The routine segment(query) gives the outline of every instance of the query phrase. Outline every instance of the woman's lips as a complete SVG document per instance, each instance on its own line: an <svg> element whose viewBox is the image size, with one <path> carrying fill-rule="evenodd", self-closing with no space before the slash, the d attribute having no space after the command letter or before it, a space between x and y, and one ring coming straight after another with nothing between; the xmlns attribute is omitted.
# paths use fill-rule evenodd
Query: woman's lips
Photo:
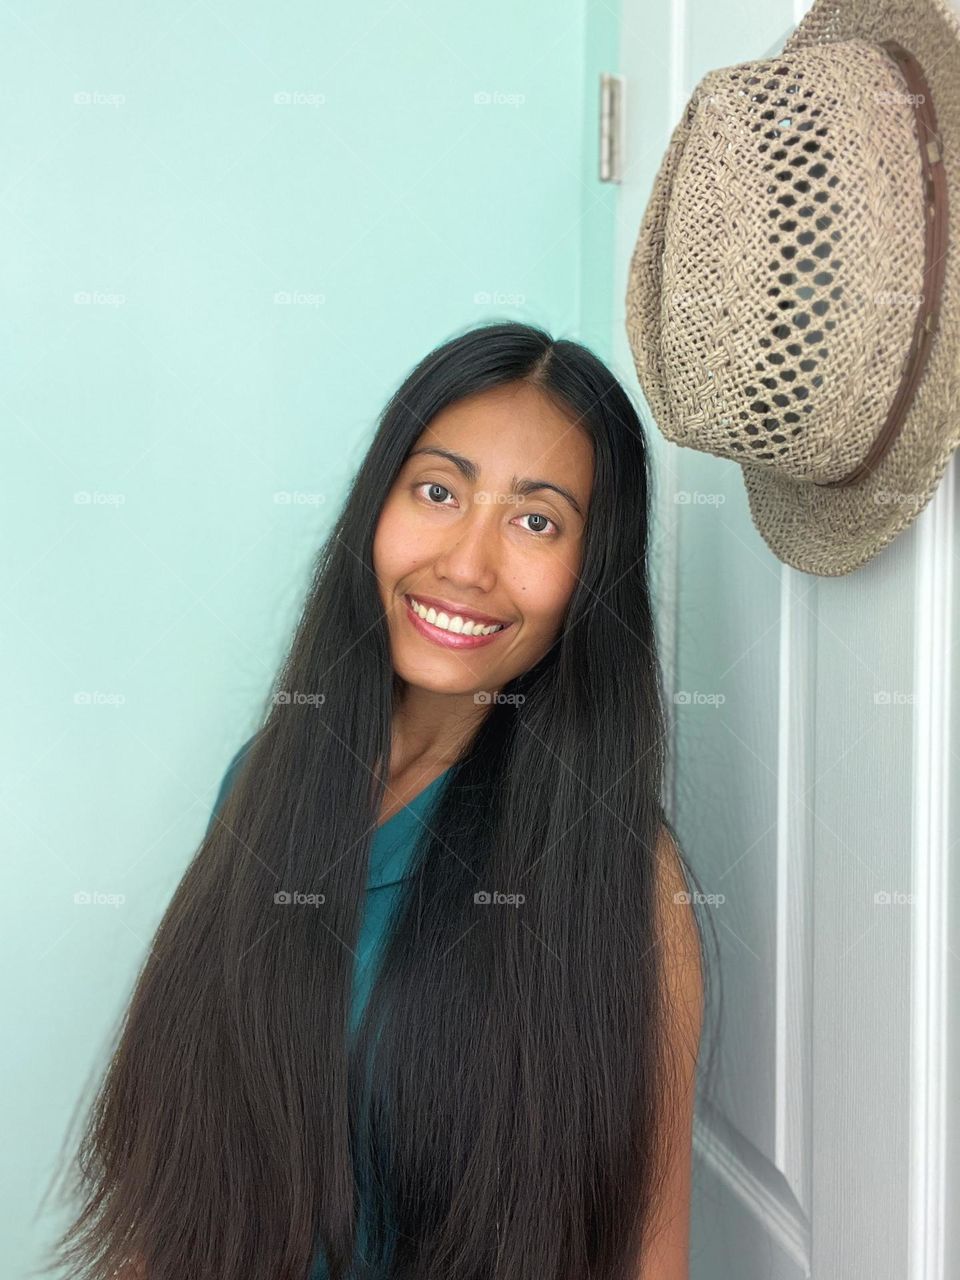
<svg viewBox="0 0 960 1280"><path fill-rule="evenodd" d="M407 599L403 597L406 613L415 629L426 638L443 647L454 649L475 649L491 643L508 631L513 624L508 624L499 630L486 635L465 635L447 631L431 624L419 616L411 607Z"/></svg>

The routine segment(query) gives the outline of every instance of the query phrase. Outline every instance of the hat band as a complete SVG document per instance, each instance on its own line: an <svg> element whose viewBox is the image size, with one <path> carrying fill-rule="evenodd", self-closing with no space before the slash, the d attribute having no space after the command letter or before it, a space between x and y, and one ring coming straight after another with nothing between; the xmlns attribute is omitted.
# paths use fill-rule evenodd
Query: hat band
<svg viewBox="0 0 960 1280"><path fill-rule="evenodd" d="M919 62L904 47L888 39L880 44L897 62L906 82L920 140L920 154L924 181L925 238L924 286L911 342L898 388L883 426L863 461L849 474L837 480L817 483L819 487L838 487L852 484L871 474L897 438L926 363L938 322L943 281L945 276L948 227L948 202L941 141L937 131L937 121L928 85Z"/></svg>

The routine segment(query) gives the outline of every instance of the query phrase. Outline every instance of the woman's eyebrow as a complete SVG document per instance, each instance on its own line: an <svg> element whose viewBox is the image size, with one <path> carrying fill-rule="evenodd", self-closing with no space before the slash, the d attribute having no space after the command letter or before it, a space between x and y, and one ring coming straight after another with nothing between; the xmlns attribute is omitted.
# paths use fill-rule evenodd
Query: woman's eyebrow
<svg viewBox="0 0 960 1280"><path fill-rule="evenodd" d="M536 491L551 490L565 499L580 517L584 518L580 505L570 490L565 487L544 479L521 478L513 477L512 484L512 492L517 495L528 496ZM479 475L479 468L475 462L452 451L436 446L421 446L411 451L407 459L423 454L432 454L445 459L452 463L471 483L475 483Z"/></svg>

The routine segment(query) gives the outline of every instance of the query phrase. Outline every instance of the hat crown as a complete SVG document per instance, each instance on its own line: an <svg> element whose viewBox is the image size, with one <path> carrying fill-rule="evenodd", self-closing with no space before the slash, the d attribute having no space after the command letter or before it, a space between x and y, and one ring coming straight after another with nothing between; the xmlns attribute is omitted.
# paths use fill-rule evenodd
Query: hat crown
<svg viewBox="0 0 960 1280"><path fill-rule="evenodd" d="M848 474L867 454L896 394L922 299L925 231L922 168L915 113L902 73L884 49L869 40L852 39L782 52L780 56L711 71L697 83L654 184L632 263L627 318L638 375L661 432L671 440L745 463L771 467L793 479L825 483Z"/></svg>

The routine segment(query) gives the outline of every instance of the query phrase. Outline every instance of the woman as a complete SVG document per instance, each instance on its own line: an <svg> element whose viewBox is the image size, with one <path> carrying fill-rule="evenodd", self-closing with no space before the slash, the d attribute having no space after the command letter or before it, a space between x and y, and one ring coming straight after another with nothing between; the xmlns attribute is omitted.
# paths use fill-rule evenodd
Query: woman
<svg viewBox="0 0 960 1280"><path fill-rule="evenodd" d="M394 395L318 561L308 599L260 730L234 762L221 804L158 929L82 1141L83 1205L60 1248L82 1276L143 1275L152 1280L296 1280L351 1277L679 1280L686 1277L694 1078L703 1003L700 937L677 848L660 804L665 728L647 573L648 465L642 428L623 388L586 348L517 323L470 330L425 357ZM370 950L370 849L399 813L413 814L406 867ZM371 952L363 987L359 950Z"/></svg>

